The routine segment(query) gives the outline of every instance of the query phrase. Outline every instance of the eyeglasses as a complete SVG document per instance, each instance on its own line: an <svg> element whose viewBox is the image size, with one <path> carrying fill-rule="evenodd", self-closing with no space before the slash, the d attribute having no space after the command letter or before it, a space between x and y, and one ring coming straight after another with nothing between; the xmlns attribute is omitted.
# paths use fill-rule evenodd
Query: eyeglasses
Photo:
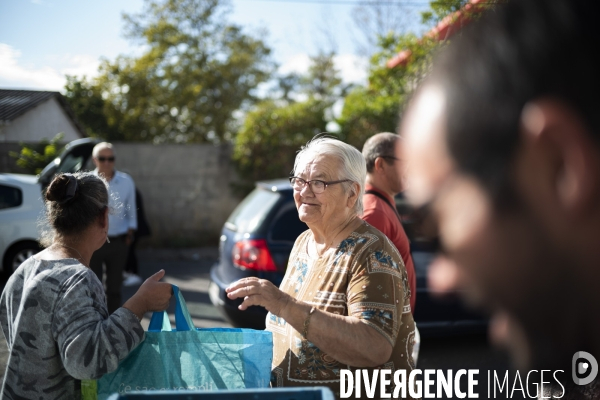
<svg viewBox="0 0 600 400"><path fill-rule="evenodd" d="M301 178L295 177L290 177L289 179L292 186L294 190L300 191L308 184L310 185L310 189L314 194L318 194L323 193L327 186L334 184L351 181L347 179L343 180L333 181L328 181L330 182L319 180L315 180L307 181Z"/></svg>
<svg viewBox="0 0 600 400"><path fill-rule="evenodd" d="M383 156L378 156L385 159L391 159L396 161L400 161L402 160L394 156L386 155L381 155Z"/></svg>
<svg viewBox="0 0 600 400"><path fill-rule="evenodd" d="M114 156L108 157L103 157L102 156L95 158L100 162L113 162L115 161L115 157Z"/></svg>

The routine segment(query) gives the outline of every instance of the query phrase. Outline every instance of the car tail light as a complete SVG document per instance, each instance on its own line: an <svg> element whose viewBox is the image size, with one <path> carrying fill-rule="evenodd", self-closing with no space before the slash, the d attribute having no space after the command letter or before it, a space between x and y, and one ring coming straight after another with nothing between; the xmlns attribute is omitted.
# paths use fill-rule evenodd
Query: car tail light
<svg viewBox="0 0 600 400"><path fill-rule="evenodd" d="M259 271L277 272L277 269L266 243L265 239L259 239L257 240L243 240L236 243L232 253L234 265L245 269L249 269Z"/></svg>

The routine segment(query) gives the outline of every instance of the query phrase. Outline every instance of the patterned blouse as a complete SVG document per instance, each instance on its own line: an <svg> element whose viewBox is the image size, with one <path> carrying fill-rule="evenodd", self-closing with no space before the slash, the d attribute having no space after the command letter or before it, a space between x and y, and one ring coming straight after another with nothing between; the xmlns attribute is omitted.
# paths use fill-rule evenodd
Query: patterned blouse
<svg viewBox="0 0 600 400"><path fill-rule="evenodd" d="M1 394L2 399L26 398L31 399L77 399L81 397L79 379L96 379L116 369L120 361L143 340L144 332L136 316L129 310L121 307L109 317L102 285L94 273L75 259L65 259L52 261L40 260L31 257L18 268L8 281L0 299L0 324L8 345L9 356Z"/></svg>
<svg viewBox="0 0 600 400"><path fill-rule="evenodd" d="M341 242L336 252L329 251L319 258L311 258L307 253L307 245L314 238L310 229L299 236L291 253L285 277L280 286L281 290L304 302L331 313L356 317L382 335L394 348L389 360L378 368L394 370L403 369L407 371L407 377L414 367L412 356L415 328L410 307L410 291L404 264L397 250L385 235L365 222ZM308 341L283 319L269 313L266 320L267 329L273 333L274 349L271 383L273 387L296 386L327 386L340 398L340 369L356 370L357 368L340 363Z"/></svg>

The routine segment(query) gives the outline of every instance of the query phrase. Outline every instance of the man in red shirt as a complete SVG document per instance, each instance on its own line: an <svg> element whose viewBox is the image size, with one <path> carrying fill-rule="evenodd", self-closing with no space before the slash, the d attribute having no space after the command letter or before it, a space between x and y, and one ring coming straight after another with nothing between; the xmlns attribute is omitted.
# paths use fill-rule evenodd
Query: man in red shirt
<svg viewBox="0 0 600 400"><path fill-rule="evenodd" d="M364 144L362 152L366 161L367 175L363 200L364 208L363 219L386 235L397 248L404 262L406 268L411 295L410 300L411 311L414 312L416 297L416 279L413 261L410 251L409 240L402 226L399 215L395 206L394 196L403 190L402 179L396 164L401 162L399 157L400 147L396 145L400 139L398 135L391 133L379 133L368 139Z"/></svg>

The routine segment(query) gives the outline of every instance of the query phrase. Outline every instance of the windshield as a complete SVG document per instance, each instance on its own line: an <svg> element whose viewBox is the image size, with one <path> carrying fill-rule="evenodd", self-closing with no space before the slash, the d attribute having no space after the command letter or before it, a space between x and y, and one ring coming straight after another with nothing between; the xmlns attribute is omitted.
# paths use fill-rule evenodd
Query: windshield
<svg viewBox="0 0 600 400"><path fill-rule="evenodd" d="M236 208L228 219L226 224L227 228L238 232L251 233L259 228L267 215L279 198L279 194L259 188L257 188L247 196Z"/></svg>

